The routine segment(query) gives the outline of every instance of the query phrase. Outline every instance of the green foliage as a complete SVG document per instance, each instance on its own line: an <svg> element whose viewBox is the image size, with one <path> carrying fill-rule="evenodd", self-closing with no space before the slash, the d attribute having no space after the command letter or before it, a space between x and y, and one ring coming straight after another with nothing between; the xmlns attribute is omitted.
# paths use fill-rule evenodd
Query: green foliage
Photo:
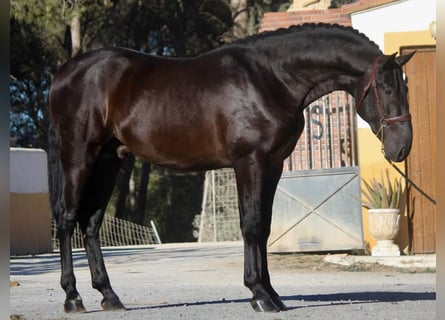
<svg viewBox="0 0 445 320"><path fill-rule="evenodd" d="M366 189L362 189L362 194L365 200L362 200L362 204L365 208L369 209L388 208L398 208L401 196L404 192L404 188L402 184L402 179L396 179L392 184L389 177L389 172L386 168L386 181L382 174L380 182L373 178L369 181L362 179Z"/></svg>
<svg viewBox="0 0 445 320"><path fill-rule="evenodd" d="M163 242L175 242L196 241L193 235L193 220L196 215L200 214L203 190L203 183L204 175L201 173L180 173L163 169L159 167L153 167L148 190L147 205L144 225L148 225L150 220L155 221L158 231Z"/></svg>
<svg viewBox="0 0 445 320"><path fill-rule="evenodd" d="M69 24L74 14L81 14L83 49L86 49L90 42L88 41L103 25L103 19L110 7L103 4L107 1L80 1L56 0L40 1L12 0L10 12L11 55L10 64L10 99L11 103L10 116L10 123L11 145L14 146L47 148L47 131L49 123L49 116L47 106L49 89L52 76L59 66L71 57L71 41Z"/></svg>

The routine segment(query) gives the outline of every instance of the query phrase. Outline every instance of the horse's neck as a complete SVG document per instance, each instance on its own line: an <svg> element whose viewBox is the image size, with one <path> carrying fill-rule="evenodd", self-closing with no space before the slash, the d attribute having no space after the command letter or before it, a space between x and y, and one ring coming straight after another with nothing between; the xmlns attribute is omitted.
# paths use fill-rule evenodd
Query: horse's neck
<svg viewBox="0 0 445 320"><path fill-rule="evenodd" d="M373 60L379 54L379 50L370 46L359 46L346 43L343 43L341 39L329 39L329 37L315 39L311 39L307 36L301 39L295 38L291 41L286 42L286 50L281 50L278 46L274 49L269 50L267 54L275 67L278 75L285 81L291 92L295 92L295 97L304 97L302 101L298 101L299 105L306 106L311 102L324 95L332 91L339 90L344 90L356 97L359 83L363 76L372 64Z"/></svg>

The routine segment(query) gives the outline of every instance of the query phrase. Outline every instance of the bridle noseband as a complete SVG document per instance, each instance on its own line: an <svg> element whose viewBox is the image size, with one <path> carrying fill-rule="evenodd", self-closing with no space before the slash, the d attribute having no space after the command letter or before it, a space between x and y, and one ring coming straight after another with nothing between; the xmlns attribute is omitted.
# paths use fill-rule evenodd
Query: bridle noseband
<svg viewBox="0 0 445 320"><path fill-rule="evenodd" d="M365 98L369 91L371 87L374 94L380 118L380 128L377 133L377 137L381 131L382 133L382 139L383 137L383 128L394 123L398 122L402 122L411 121L411 116L409 112L399 116L391 117L385 115L377 87L376 77L377 71L378 66L380 61L384 56L380 54L374 62L372 68L369 80L363 89L358 103L356 105L356 110L358 111L362 105Z"/></svg>

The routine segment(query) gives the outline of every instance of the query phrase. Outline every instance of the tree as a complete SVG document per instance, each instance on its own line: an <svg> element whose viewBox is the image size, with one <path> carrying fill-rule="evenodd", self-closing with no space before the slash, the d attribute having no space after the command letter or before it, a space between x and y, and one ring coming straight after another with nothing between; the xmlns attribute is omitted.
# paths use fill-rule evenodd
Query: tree
<svg viewBox="0 0 445 320"><path fill-rule="evenodd" d="M108 15L111 8L108 1L80 1L56 0L38 1L12 0L10 14L11 51L10 72L11 83L10 87L11 113L11 145L16 146L32 146L47 149L47 132L49 124L49 115L47 105L47 99L52 75L60 65L76 54L87 49L95 35L104 25L104 17ZM81 23L83 32L81 34Z"/></svg>
<svg viewBox="0 0 445 320"><path fill-rule="evenodd" d="M357 2L359 0L332 0L329 8L339 8L343 5Z"/></svg>
<svg viewBox="0 0 445 320"><path fill-rule="evenodd" d="M232 41L252 35L257 34L261 26L261 21L265 12L269 12L284 11L288 9L292 1L288 0L225 0L230 7L232 13L233 23L232 31L228 36L226 40L228 41Z"/></svg>

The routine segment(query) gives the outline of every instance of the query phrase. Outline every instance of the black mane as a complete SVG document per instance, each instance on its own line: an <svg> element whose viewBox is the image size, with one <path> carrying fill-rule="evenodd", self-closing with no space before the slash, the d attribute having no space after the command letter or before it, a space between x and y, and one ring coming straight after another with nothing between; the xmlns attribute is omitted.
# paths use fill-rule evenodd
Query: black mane
<svg viewBox="0 0 445 320"><path fill-rule="evenodd" d="M280 28L276 30L263 32L262 33L249 36L243 39L237 40L231 43L227 44L227 46L236 45L249 45L258 43L273 37L280 36L284 36L302 32L312 32L310 31L321 32L325 31L334 32L338 32L343 34L348 33L352 36L361 40L365 44L367 44L376 49L380 50L378 46L365 35L354 28L341 25L337 24L319 23L306 23L298 25L294 25L287 28Z"/></svg>

